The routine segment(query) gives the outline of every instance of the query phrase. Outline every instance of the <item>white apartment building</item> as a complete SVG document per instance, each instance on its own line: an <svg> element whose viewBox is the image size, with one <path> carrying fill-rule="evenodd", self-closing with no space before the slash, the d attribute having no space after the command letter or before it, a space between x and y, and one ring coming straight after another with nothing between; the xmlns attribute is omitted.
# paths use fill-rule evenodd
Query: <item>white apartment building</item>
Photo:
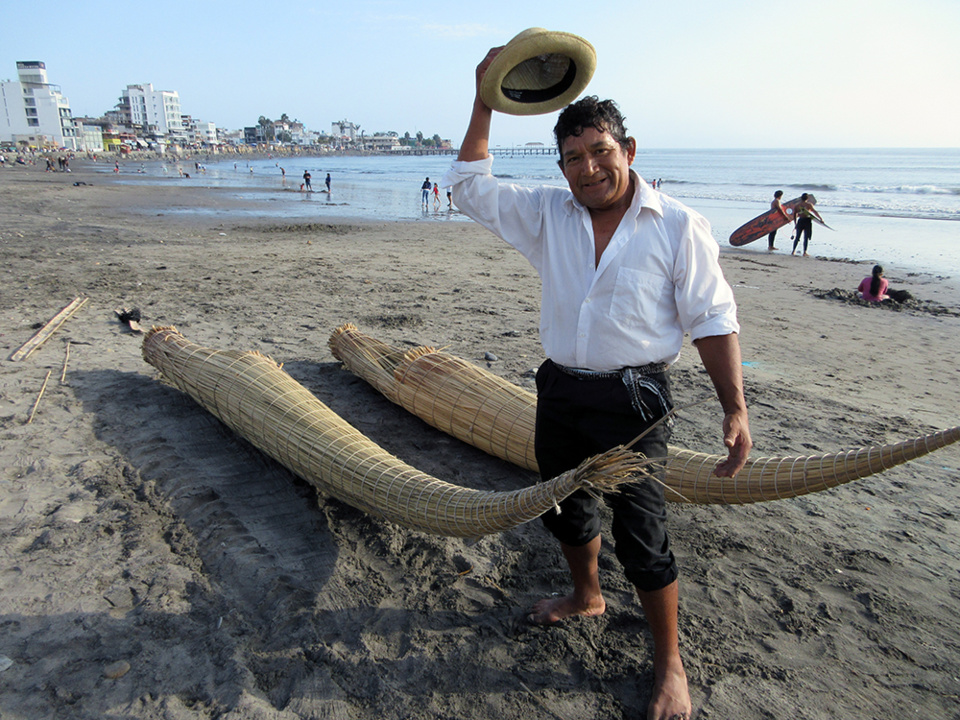
<svg viewBox="0 0 960 720"><path fill-rule="evenodd" d="M215 123L204 121L196 121L196 135L197 141L203 144L212 145L217 144L217 128Z"/></svg>
<svg viewBox="0 0 960 720"><path fill-rule="evenodd" d="M18 61L18 81L0 81L0 141L26 147L53 149L63 147L73 150L78 150L77 130L73 122L68 99L61 94L60 87L49 83L44 63L37 61Z"/></svg>
<svg viewBox="0 0 960 720"><path fill-rule="evenodd" d="M358 135L359 127L352 122L345 120L331 123L331 135L338 140L348 141L352 142L356 140Z"/></svg>
<svg viewBox="0 0 960 720"><path fill-rule="evenodd" d="M103 137L103 130L100 126L86 124L82 122L77 122L77 128L78 138L77 149L89 152L101 152L104 150Z"/></svg>
<svg viewBox="0 0 960 720"><path fill-rule="evenodd" d="M168 135L175 137L184 137L179 95L176 91L159 91L154 89L152 84L148 84L130 85L124 90L117 106L124 123L131 126L140 126L145 134Z"/></svg>
<svg viewBox="0 0 960 720"><path fill-rule="evenodd" d="M217 129L215 123L208 122L200 120L196 120L189 115L183 115L181 118L184 135L186 140L191 143L213 145L217 144Z"/></svg>
<svg viewBox="0 0 960 720"><path fill-rule="evenodd" d="M372 150L380 152L387 151L392 151L401 147L398 137L394 134L378 134L365 139L364 143L366 147Z"/></svg>

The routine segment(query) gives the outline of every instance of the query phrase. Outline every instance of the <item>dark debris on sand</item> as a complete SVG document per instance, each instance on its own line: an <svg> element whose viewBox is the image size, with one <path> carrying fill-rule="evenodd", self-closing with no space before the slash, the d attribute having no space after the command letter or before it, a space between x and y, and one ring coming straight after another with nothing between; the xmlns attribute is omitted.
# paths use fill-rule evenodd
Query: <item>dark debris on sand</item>
<svg viewBox="0 0 960 720"><path fill-rule="evenodd" d="M828 290L820 289L813 289L809 292L815 296L822 299L835 300L850 304L873 308L890 310L900 312L904 311L941 316L960 317L960 308L948 307L932 301L922 300L910 296L899 302L892 299L877 303L863 300L856 291L851 291L838 288Z"/></svg>

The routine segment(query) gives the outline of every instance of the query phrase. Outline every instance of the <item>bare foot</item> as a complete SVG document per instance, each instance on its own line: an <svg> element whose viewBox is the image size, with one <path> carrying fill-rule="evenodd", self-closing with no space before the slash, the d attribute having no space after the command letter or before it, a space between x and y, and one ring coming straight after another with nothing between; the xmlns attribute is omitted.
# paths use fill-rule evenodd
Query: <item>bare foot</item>
<svg viewBox="0 0 960 720"><path fill-rule="evenodd" d="M648 720L689 720L692 712L692 705L688 689L687 679L681 663L678 658L677 663L665 672L663 677L656 680L647 715Z"/></svg>
<svg viewBox="0 0 960 720"><path fill-rule="evenodd" d="M575 616L594 617L603 614L605 610L605 601L601 595L594 599L584 601L578 600L573 593L567 596L546 598L537 602L528 616L528 620L533 624L548 625L556 623L568 617Z"/></svg>

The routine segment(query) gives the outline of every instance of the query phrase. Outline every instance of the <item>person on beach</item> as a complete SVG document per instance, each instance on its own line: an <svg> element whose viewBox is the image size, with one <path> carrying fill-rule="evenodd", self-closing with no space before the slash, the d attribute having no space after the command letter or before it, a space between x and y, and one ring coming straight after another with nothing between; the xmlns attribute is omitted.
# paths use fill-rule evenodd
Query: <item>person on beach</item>
<svg viewBox="0 0 960 720"><path fill-rule="evenodd" d="M637 142L627 135L616 103L590 96L563 109L555 128L560 167L569 187L523 187L498 181L493 175L489 141L492 112L478 92L485 71L502 48L493 48L476 69L476 93L469 125L458 157L441 183L451 187L458 208L521 252L542 277L541 342L547 358L538 370L535 451L542 478L551 478L578 465L583 459L632 440L652 428L633 448L651 458L665 458L671 428L660 421L672 408L667 369L679 356L685 332L689 333L715 386L724 411L723 439L730 453L713 471L720 476L735 476L745 464L752 445L743 388L735 301L718 263L719 248L704 217L654 190L631 169ZM666 513L663 485L650 480L631 484L604 499L613 509L613 530L617 556L638 595L654 640L654 687L646 716L652 720L689 720L692 707L678 642L678 571L665 528ZM548 625L572 616L598 616L606 610L597 567L601 545L598 500L581 490L543 517L544 524L559 541L573 580L573 593L538 601L527 616L530 623Z"/></svg>
<svg viewBox="0 0 960 720"><path fill-rule="evenodd" d="M312 187L311 183L312 177L311 173L306 169L303 174L304 186L307 192L312 192Z"/></svg>
<svg viewBox="0 0 960 720"><path fill-rule="evenodd" d="M887 293L889 285L888 281L884 276L883 267L878 264L873 267L871 276L865 277L858 287L858 291L863 299L872 302L881 302L889 297Z"/></svg>
<svg viewBox="0 0 960 720"><path fill-rule="evenodd" d="M453 207L452 196L452 188L447 186L446 191L446 195L448 203L448 208L452 208Z"/></svg>
<svg viewBox="0 0 960 720"><path fill-rule="evenodd" d="M425 210L428 206L429 200L429 195L432 188L429 177L427 177L421 187L422 206Z"/></svg>
<svg viewBox="0 0 960 720"><path fill-rule="evenodd" d="M802 193L800 203L794 208L795 226L795 230L792 255L795 255L802 233L804 237L803 248L803 257L809 257L807 250L809 241L812 235L812 225L814 216L821 222L824 221L816 210L812 201L808 193Z"/></svg>
<svg viewBox="0 0 960 720"><path fill-rule="evenodd" d="M440 205L440 194L439 185L434 182L432 191L434 203L434 210L439 209Z"/></svg>
<svg viewBox="0 0 960 720"><path fill-rule="evenodd" d="M331 185L332 181L329 171L326 175L325 180L325 185L327 193L329 194L331 189Z"/></svg>
<svg viewBox="0 0 960 720"><path fill-rule="evenodd" d="M782 189L774 192L774 198L771 204L771 210L778 211L787 222L788 222L792 219L783 206L781 200L783 193ZM773 251L777 249L775 246L775 239L777 232L776 228L768 234L768 251Z"/></svg>

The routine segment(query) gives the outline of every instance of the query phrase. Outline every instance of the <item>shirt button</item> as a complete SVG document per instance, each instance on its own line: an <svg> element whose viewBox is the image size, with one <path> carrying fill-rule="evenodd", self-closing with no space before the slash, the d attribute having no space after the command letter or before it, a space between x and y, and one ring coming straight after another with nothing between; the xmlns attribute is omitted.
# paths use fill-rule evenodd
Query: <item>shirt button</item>
<svg viewBox="0 0 960 720"><path fill-rule="evenodd" d="M586 305L587 304L591 303L591 298L586 298L585 301Z"/></svg>

